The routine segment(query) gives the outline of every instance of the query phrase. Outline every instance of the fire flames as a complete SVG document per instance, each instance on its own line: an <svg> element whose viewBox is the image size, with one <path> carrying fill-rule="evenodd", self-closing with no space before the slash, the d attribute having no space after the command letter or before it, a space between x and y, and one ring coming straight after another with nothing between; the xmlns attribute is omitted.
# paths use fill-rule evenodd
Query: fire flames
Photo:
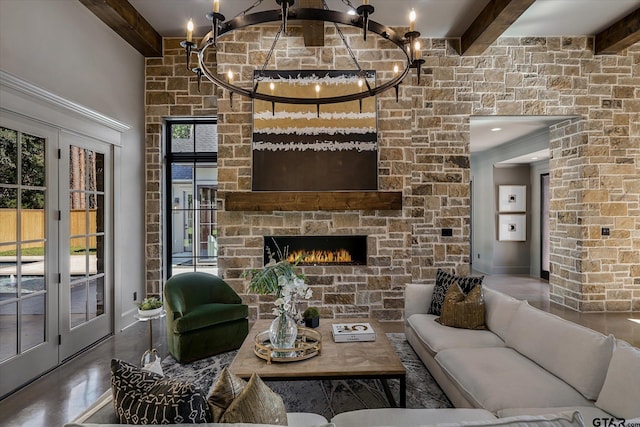
<svg viewBox="0 0 640 427"><path fill-rule="evenodd" d="M348 250L344 249L339 249L334 251L326 250L311 250L313 251L302 250L294 251L288 255L287 260L292 263L297 260L301 263L310 264L333 263L348 263L352 262L352 257Z"/></svg>

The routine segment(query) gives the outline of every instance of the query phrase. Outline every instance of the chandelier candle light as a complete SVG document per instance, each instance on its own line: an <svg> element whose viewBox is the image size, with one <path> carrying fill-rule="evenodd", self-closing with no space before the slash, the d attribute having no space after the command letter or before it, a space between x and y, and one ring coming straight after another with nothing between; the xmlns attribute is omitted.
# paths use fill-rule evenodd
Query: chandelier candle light
<svg viewBox="0 0 640 427"><path fill-rule="evenodd" d="M189 21L186 40L180 43L185 50L187 59L187 68L198 76L198 90L202 76L230 92L231 96L235 93L245 97L267 101L272 103L317 105L330 104L358 100L374 96L391 88L395 88L397 101L399 86L412 68L417 69L417 79L419 85L421 68L425 61L421 57L419 38L421 34L415 30L416 12L412 9L410 14L409 31L402 36L397 33L393 29L369 19L376 9L366 0L359 6L355 8L349 0L342 0L356 15L328 9L325 0L322 0L323 9L309 8L294 8L295 0L274 0L280 9L249 13L253 9L261 4L264 0L257 0L252 6L235 17L227 21L224 15L220 13L220 0L213 0L213 11L206 14L207 19L211 22L211 31L204 36L199 47L193 40L193 21ZM280 28L261 68L262 73L266 70L280 36L287 32L288 20L309 21L320 21L333 24L363 81L357 91L337 96L322 96L318 91L315 97L282 96L274 92L273 87L259 84L264 77L258 70L254 85L249 89L234 83L233 75L230 70L227 78L221 77L210 69L205 60L207 49L217 49L218 38L230 32L270 22L281 22ZM399 48L404 58L404 68L394 65L393 78L377 84L366 79L367 71L362 69L338 24L361 28L365 42L369 32L389 41ZM191 54L197 55L199 65L192 69L190 65Z"/></svg>

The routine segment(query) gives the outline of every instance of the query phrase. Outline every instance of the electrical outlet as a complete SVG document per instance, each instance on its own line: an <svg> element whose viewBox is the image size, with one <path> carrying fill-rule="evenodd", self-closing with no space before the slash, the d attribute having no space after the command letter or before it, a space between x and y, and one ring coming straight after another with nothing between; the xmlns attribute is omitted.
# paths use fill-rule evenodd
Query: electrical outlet
<svg viewBox="0 0 640 427"><path fill-rule="evenodd" d="M137 292L133 292L133 300L136 301L137 301Z"/></svg>
<svg viewBox="0 0 640 427"><path fill-rule="evenodd" d="M453 235L452 229L450 228L442 228L441 231L441 236L445 236L449 237Z"/></svg>
<svg viewBox="0 0 640 427"><path fill-rule="evenodd" d="M610 228L606 227L603 227L601 230L602 237L603 236L610 236Z"/></svg>

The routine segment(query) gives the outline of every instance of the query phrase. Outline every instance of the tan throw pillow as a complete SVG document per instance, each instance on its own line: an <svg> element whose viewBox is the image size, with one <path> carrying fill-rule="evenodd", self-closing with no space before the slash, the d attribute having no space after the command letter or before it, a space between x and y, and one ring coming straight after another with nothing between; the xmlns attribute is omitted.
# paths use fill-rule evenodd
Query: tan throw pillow
<svg viewBox="0 0 640 427"><path fill-rule="evenodd" d="M442 308L441 316L435 320L444 325L458 328L473 329L486 329L485 324L485 306L482 294L482 289L481 285L477 285L465 296L459 285L455 282L449 289L446 294Z"/></svg>
<svg viewBox="0 0 640 427"><path fill-rule="evenodd" d="M249 423L262 424L287 425L287 415L283 400L278 394L274 392L254 373L240 394L229 406L220 419L219 423Z"/></svg>
<svg viewBox="0 0 640 427"><path fill-rule="evenodd" d="M213 416L213 422L218 422L227 409L231 404L240 394L245 387L247 382L235 375L226 367L225 367L216 381L211 388L207 397L208 404Z"/></svg>

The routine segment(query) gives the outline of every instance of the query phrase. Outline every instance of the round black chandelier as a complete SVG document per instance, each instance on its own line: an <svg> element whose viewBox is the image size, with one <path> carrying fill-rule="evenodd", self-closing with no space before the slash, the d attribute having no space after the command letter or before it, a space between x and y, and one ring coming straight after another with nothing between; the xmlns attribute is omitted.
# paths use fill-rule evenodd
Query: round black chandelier
<svg viewBox="0 0 640 427"><path fill-rule="evenodd" d="M321 1L323 8L294 8L295 0L274 0L280 8L272 10L249 13L265 0L257 0L252 6L228 21L219 11L220 0L213 0L213 11L206 14L207 19L211 21L211 31L204 36L199 47L193 41L193 22L189 21L186 40L180 43L185 50L187 59L187 68L198 76L198 89L203 76L233 94L274 103L319 105L353 101L375 96L391 88L395 89L397 100L399 86L412 68L416 69L419 83L421 66L425 62L421 57L420 45L418 40L420 33L414 29L416 16L412 9L409 18L410 30L402 36L392 29L370 19L375 10L368 0L364 0L362 5L354 7L349 0L340 0L350 8L350 13L331 10L327 7L325 0ZM286 96L280 96L269 91L266 84L261 85L262 74L267 68L280 36L287 31L287 26L290 20L305 21L319 21L331 23L335 26L337 32L355 66L354 72L359 76L359 91L338 96L317 96L313 98ZM230 32L257 25L275 22L280 22L280 27L274 38L272 45L260 70L255 72L254 84L248 89L234 83L233 73L222 77L211 70L205 60L208 49L216 49L218 38ZM360 28L365 42L368 33L372 33L394 44L402 53L404 67L394 66L393 78L378 85L367 79L367 71L362 69L338 24ZM198 65L193 69L190 65L190 58L192 54L197 55Z"/></svg>

